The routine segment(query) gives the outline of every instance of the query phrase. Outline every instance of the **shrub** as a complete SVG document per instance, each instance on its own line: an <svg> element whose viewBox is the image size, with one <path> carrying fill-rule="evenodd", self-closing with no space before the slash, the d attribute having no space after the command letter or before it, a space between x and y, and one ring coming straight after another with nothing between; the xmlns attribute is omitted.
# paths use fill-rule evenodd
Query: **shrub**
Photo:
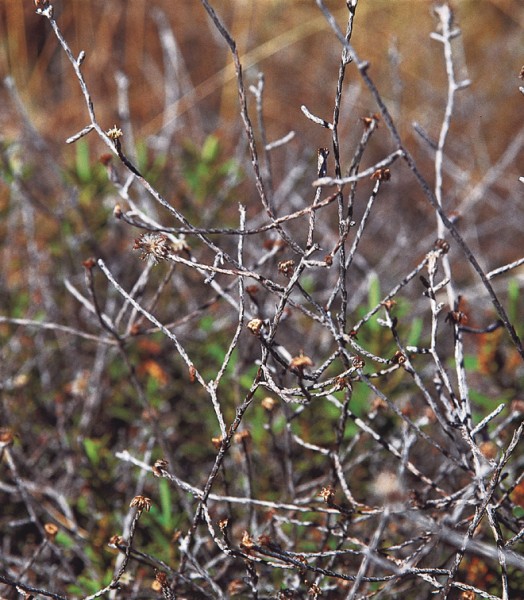
<svg viewBox="0 0 524 600"><path fill-rule="evenodd" d="M296 151L294 131L272 136L265 77L246 75L239 49L224 19L208 0L200 0L213 32L231 55L239 109L229 137L198 122L198 135L191 135L198 110L175 118L172 110L200 93L189 82L176 41L160 11L153 12L165 61L165 119L154 138L135 139L126 76L118 73L119 123L102 128L87 75L89 52L73 53L48 0L35 0L36 12L47 20L70 64L68 78L80 86L89 118L67 141L77 148L67 167L57 163L18 96L13 78L6 80L24 134L17 140L2 140L4 242L1 328L3 369L1 443L4 473L1 491L3 551L0 578L5 594L92 598L118 593L124 597L241 598L509 598L523 587L522 378L522 302L518 272L522 237L507 240L522 223L493 204L521 196L521 184L511 165L524 143L522 131L503 135L503 151L477 182L461 160L471 144L480 156L480 137L467 141L473 127L461 95L471 94L462 57L460 30L447 3L434 8L433 55L441 48L447 80L440 97L442 120L408 126L402 119L400 56L391 44L391 88L375 78L373 65L364 59L373 31L357 53L352 39L359 36L359 0L347 0L343 27L321 0L314 23L328 24L322 42L340 55L329 108L307 97L301 107L309 139L322 139L322 146ZM307 66L311 56L301 55L300 77L325 77ZM87 141L94 137L106 147L96 164ZM360 94L369 112L355 116L354 100ZM411 24L395 23L398 35L413 35ZM274 2L269 15L288 10Z"/></svg>

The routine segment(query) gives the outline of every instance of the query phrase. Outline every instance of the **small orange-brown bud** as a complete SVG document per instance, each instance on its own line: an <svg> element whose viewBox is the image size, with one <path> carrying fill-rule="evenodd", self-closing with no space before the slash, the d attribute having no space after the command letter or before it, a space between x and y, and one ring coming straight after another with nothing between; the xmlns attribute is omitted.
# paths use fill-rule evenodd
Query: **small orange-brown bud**
<svg viewBox="0 0 524 600"><path fill-rule="evenodd" d="M156 461L155 462L152 468L153 472L153 474L157 477L163 477L167 469L168 463L168 461L164 459L160 459Z"/></svg>
<svg viewBox="0 0 524 600"><path fill-rule="evenodd" d="M47 523L44 525L44 529L49 540L49 541L53 542L55 539L58 532L58 527L53 523Z"/></svg>
<svg viewBox="0 0 524 600"><path fill-rule="evenodd" d="M295 370L302 371L306 368L313 366L313 361L309 357L305 355L301 352L298 356L292 358L289 364L290 368Z"/></svg>
<svg viewBox="0 0 524 600"><path fill-rule="evenodd" d="M391 172L389 168L380 168L382 169L378 169L372 174L371 179L374 179L382 182L389 181L391 178Z"/></svg>

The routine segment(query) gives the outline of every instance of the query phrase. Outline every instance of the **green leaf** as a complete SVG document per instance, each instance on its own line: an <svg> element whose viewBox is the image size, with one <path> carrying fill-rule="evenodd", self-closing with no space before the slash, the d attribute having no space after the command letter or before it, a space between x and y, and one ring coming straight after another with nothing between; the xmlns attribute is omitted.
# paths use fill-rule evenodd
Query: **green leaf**
<svg viewBox="0 0 524 600"><path fill-rule="evenodd" d="M206 139L203 145L201 152L201 156L202 160L206 163L211 163L215 161L218 157L220 149L220 145L218 137L214 135L209 135Z"/></svg>
<svg viewBox="0 0 524 600"><path fill-rule="evenodd" d="M410 330L407 337L407 345L411 345L416 346L419 344L421 337L423 329L423 322L421 318L418 317L413 319L412 318Z"/></svg>
<svg viewBox="0 0 524 600"><path fill-rule="evenodd" d="M76 144L76 156L75 163L77 176L80 182L87 183L92 180L92 171L90 162L89 149L87 142L84 140L79 140Z"/></svg>
<svg viewBox="0 0 524 600"><path fill-rule="evenodd" d="M508 282L508 315L510 320L514 323L517 321L518 315L518 308L520 293L520 288L517 279L511 278Z"/></svg>
<svg viewBox="0 0 524 600"><path fill-rule="evenodd" d="M101 457L101 449L105 442L101 440L97 440L89 438L85 438L83 442L85 452L90 463L95 467L99 464Z"/></svg>

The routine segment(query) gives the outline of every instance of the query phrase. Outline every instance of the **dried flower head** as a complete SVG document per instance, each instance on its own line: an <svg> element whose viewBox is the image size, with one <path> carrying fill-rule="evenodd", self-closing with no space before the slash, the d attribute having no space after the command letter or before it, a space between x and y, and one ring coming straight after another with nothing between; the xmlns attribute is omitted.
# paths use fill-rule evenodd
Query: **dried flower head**
<svg viewBox="0 0 524 600"><path fill-rule="evenodd" d="M285 260L287 261L283 261L279 262L278 266L278 270L279 272L287 277L290 277L293 273L295 266L295 261L293 260Z"/></svg>
<svg viewBox="0 0 524 600"><path fill-rule="evenodd" d="M123 135L123 134L122 130L115 125L114 124L113 128L109 129L106 133L109 138L114 141L119 140Z"/></svg>
<svg viewBox="0 0 524 600"><path fill-rule="evenodd" d="M168 461L164 459L160 459L156 461L155 462L152 468L153 472L153 474L157 477L163 477L167 469L168 463Z"/></svg>
<svg viewBox="0 0 524 600"><path fill-rule="evenodd" d="M157 265L160 261L168 259L171 255L173 251L172 247L167 235L160 233L145 233L135 240L133 249L137 249L142 251L141 260L149 259L152 260Z"/></svg>
<svg viewBox="0 0 524 600"><path fill-rule="evenodd" d="M117 548L120 546L124 546L126 544L126 540L121 536L117 535L113 535L109 540L108 544L110 547Z"/></svg>
<svg viewBox="0 0 524 600"><path fill-rule="evenodd" d="M261 332L261 330L263 326L263 321L260 319L255 318L255 319L250 320L247 325L247 327L253 335L259 336Z"/></svg>
<svg viewBox="0 0 524 600"><path fill-rule="evenodd" d="M140 511L146 510L148 513L150 510L152 505L152 501L151 499L141 495L136 495L133 499L130 504L130 508L136 507Z"/></svg>
<svg viewBox="0 0 524 600"><path fill-rule="evenodd" d="M326 504L328 504L332 503L334 498L335 494L334 488L331 486L327 486L322 488L319 494L319 495L323 500Z"/></svg>
<svg viewBox="0 0 524 600"><path fill-rule="evenodd" d="M244 531L242 536L241 547L247 550L249 550L253 548L255 544L254 543L253 539L252 539L247 531Z"/></svg>
<svg viewBox="0 0 524 600"><path fill-rule="evenodd" d="M305 368L312 367L313 363L312 359L300 352L298 356L292 358L289 364L290 368L299 372L303 372Z"/></svg>
<svg viewBox="0 0 524 600"><path fill-rule="evenodd" d="M227 518L223 518L225 519L221 519L218 524L219 528L222 532L227 529L227 528L229 524L229 519Z"/></svg>

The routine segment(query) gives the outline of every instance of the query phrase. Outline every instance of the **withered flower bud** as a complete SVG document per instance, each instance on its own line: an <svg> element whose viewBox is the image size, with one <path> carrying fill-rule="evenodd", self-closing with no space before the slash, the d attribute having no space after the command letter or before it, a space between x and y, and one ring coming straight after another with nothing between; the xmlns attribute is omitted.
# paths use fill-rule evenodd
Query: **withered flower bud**
<svg viewBox="0 0 524 600"><path fill-rule="evenodd" d="M289 364L290 368L302 372L306 368L313 366L313 361L309 357L305 355L301 352L298 356L292 358Z"/></svg>
<svg viewBox="0 0 524 600"><path fill-rule="evenodd" d="M263 326L263 321L260 319L255 318L255 319L250 320L247 325L247 327L251 332L254 335L259 336L261 332L261 330Z"/></svg>
<svg viewBox="0 0 524 600"><path fill-rule="evenodd" d="M295 261L293 260L285 260L287 261L282 261L278 263L278 270L279 272L287 277L290 277L293 273L295 266Z"/></svg>
<svg viewBox="0 0 524 600"><path fill-rule="evenodd" d="M130 504L130 508L136 507L140 511L144 511L149 512L151 508L152 504L152 500L151 499L141 495L136 495L133 499Z"/></svg>
<svg viewBox="0 0 524 600"><path fill-rule="evenodd" d="M106 133L109 138L114 141L119 140L123 135L123 134L122 130L115 125L114 124L113 128L109 129Z"/></svg>
<svg viewBox="0 0 524 600"><path fill-rule="evenodd" d="M167 469L168 463L168 461L164 459L160 459L156 461L155 462L152 468L153 472L153 474L157 477L162 477Z"/></svg>
<svg viewBox="0 0 524 600"><path fill-rule="evenodd" d="M382 169L378 169L372 174L371 179L374 179L383 182L389 181L391 178L391 172L389 168L380 168Z"/></svg>
<svg viewBox="0 0 524 600"><path fill-rule="evenodd" d="M445 239L439 238L435 241L434 248L436 250L440 250L443 254L447 254L449 252L450 246L449 241L448 243Z"/></svg>
<svg viewBox="0 0 524 600"><path fill-rule="evenodd" d="M319 495L323 500L326 504L328 504L332 503L334 498L335 494L334 488L331 486L326 486L321 489Z"/></svg>
<svg viewBox="0 0 524 600"><path fill-rule="evenodd" d="M277 401L273 398L268 396L264 398L263 398L261 402L262 407L267 411L270 412L274 409L277 403Z"/></svg>
<svg viewBox="0 0 524 600"><path fill-rule="evenodd" d="M244 549L249 550L253 548L255 544L247 531L244 531L242 537L241 545Z"/></svg>
<svg viewBox="0 0 524 600"><path fill-rule="evenodd" d="M352 360L352 366L356 368L362 369L365 365L365 363L364 359L358 356L355 356Z"/></svg>
<svg viewBox="0 0 524 600"><path fill-rule="evenodd" d="M55 539L58 532L58 527L53 523L47 523L44 525L44 529L49 540L49 541L54 542Z"/></svg>

